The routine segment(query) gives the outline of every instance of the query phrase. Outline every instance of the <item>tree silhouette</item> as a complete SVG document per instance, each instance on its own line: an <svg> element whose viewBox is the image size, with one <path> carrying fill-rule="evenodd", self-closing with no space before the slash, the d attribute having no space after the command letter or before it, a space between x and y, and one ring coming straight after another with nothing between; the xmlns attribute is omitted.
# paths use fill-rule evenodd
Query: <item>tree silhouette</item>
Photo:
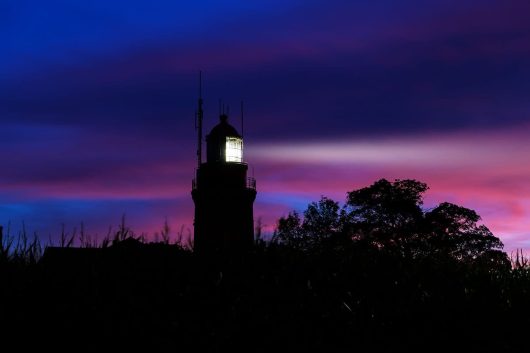
<svg viewBox="0 0 530 353"><path fill-rule="evenodd" d="M474 260L487 255L504 248L502 242L496 237L492 233L486 226L476 224L481 218L475 211L450 203L444 202L429 212L426 213L424 218L426 231L424 234L429 253L444 251L448 253L453 257L460 260Z"/></svg>
<svg viewBox="0 0 530 353"><path fill-rule="evenodd" d="M502 243L486 226L477 224L481 217L474 211L460 206L445 202L428 211L423 210L423 195L428 189L427 184L414 180L396 180L392 182L382 178L370 186L356 190L347 193L347 202L341 210L338 203L323 196L320 201L311 203L303 213L303 218L295 211L280 219L273 240L296 249L309 250L336 244L327 240L340 239L355 243L364 243L379 249L396 252L404 256L419 257L436 255L449 257L461 261L469 261L488 258L496 263L508 264L507 256L500 251L503 247Z"/></svg>
<svg viewBox="0 0 530 353"><path fill-rule="evenodd" d="M379 247L386 247L401 246L417 238L417 226L421 221L423 214L421 207L423 203L422 195L428 188L426 184L415 180L397 180L391 183L385 179L381 179L370 186L357 190L348 193L346 205L346 218L345 223L348 231L354 239L365 240Z"/></svg>
<svg viewBox="0 0 530 353"><path fill-rule="evenodd" d="M289 213L288 216L279 220L277 229L273 238L274 240L295 248L309 250L322 245L322 243L340 233L342 228L341 221L340 207L338 203L327 197L322 197L320 201L310 203L304 212L302 221L299 214L295 211Z"/></svg>

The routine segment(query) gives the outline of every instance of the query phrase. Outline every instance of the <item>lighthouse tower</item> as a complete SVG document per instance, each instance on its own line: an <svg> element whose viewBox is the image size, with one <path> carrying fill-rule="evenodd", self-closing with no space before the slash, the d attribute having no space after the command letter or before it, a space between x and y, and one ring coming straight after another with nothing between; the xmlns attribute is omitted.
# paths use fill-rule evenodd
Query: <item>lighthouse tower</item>
<svg viewBox="0 0 530 353"><path fill-rule="evenodd" d="M253 220L253 205L256 195L256 184L254 179L247 177L248 166L243 159L243 138L233 126L229 124L227 114L221 114L219 122L206 137L206 162L202 163L202 98L199 98L199 109L197 114L198 144L198 167L192 185L192 196L195 206L194 233L194 244L196 253L240 252L251 248L254 239Z"/></svg>

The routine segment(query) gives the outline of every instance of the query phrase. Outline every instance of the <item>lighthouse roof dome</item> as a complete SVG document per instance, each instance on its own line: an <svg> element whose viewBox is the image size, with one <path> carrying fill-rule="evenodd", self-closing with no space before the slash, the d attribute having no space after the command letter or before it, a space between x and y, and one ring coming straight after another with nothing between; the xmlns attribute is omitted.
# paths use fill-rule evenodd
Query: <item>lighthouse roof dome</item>
<svg viewBox="0 0 530 353"><path fill-rule="evenodd" d="M228 116L224 114L220 116L220 121L211 131L207 137L207 139L220 139L224 138L228 136L233 137L237 137L241 138L241 136L238 132L233 126L228 123Z"/></svg>

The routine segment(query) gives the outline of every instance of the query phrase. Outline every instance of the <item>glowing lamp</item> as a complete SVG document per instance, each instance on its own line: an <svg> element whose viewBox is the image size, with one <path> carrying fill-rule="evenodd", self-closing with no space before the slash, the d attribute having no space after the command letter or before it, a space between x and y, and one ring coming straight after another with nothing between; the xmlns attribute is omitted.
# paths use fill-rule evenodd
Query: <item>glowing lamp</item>
<svg viewBox="0 0 530 353"><path fill-rule="evenodd" d="M238 137L226 136L226 152L225 154L226 158L226 162L232 162L241 163L243 159L242 153L243 151L243 140Z"/></svg>

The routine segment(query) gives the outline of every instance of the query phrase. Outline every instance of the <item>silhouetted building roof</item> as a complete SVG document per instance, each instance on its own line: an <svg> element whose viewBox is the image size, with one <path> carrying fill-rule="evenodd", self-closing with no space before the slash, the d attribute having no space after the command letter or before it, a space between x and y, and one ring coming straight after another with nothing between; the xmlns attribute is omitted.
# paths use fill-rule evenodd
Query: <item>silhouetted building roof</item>
<svg viewBox="0 0 530 353"><path fill-rule="evenodd" d="M187 252L177 245L172 245L160 243L143 243L135 239L129 238L104 248L47 247L40 261L41 264L48 268L56 268L63 272L88 271L94 267L119 266L133 263L144 264L162 264L167 260L186 253Z"/></svg>

